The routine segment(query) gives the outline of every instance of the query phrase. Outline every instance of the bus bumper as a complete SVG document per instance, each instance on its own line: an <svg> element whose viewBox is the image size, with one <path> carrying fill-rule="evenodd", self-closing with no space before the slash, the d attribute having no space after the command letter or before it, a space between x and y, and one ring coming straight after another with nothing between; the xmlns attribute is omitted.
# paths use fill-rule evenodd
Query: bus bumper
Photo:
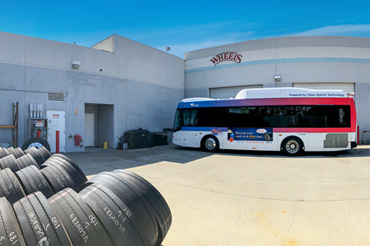
<svg viewBox="0 0 370 246"><path fill-rule="evenodd" d="M352 141L351 144L351 149L355 148L356 146L357 148L357 143L354 141Z"/></svg>

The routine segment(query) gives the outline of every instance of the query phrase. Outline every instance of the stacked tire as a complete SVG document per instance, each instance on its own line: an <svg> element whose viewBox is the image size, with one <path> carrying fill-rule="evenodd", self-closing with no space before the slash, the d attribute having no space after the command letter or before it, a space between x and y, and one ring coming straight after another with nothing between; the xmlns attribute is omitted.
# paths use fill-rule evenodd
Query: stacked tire
<svg viewBox="0 0 370 246"><path fill-rule="evenodd" d="M116 246L120 245L147 246L160 246L170 227L172 220L172 214L165 200L158 190L146 180L140 176L127 170L119 170L99 173L88 181L85 175L75 162L63 155L57 154L52 155L40 149L35 149L19 156L17 160L29 154L35 162L27 166L18 164L21 168L14 174L10 168L0 170L0 199L0 236L4 241L4 245L58 245L62 246L69 245ZM44 160L41 164L34 159L40 157ZM2 152L0 148L0 157Z"/></svg>

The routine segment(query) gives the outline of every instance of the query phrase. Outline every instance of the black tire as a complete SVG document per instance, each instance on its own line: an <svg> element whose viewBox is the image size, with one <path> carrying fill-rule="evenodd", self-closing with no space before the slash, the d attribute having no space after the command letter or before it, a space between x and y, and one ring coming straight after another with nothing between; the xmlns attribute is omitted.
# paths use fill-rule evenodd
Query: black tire
<svg viewBox="0 0 370 246"><path fill-rule="evenodd" d="M16 159L20 158L20 157L25 155L24 151L20 148L19 147L15 149L14 149L12 153Z"/></svg>
<svg viewBox="0 0 370 246"><path fill-rule="evenodd" d="M1 240L2 245L9 246L27 246L27 245L25 241L19 224L12 206L11 205L6 198L2 197L0 200L0 234L2 238L2 242Z"/></svg>
<svg viewBox="0 0 370 246"><path fill-rule="evenodd" d="M53 245L58 246L71 245L66 233L61 223L55 213L50 206L46 198L40 192L36 192L27 196L28 197L23 198L13 205L21 226L24 236L27 245Z"/></svg>
<svg viewBox="0 0 370 246"><path fill-rule="evenodd" d="M17 159L17 161L21 169L25 168L32 165L38 168L39 170L39 167L37 163L34 159L30 154L27 154Z"/></svg>
<svg viewBox="0 0 370 246"><path fill-rule="evenodd" d="M129 186L126 183L122 182L122 178L117 174L105 172L103 172L96 175L83 185L86 187L92 184L100 184L106 187L114 193L132 212L136 216L137 220L138 230L145 232L152 243L152 246L157 241L158 237L159 229L157 224L154 210L149 202L144 197L139 195Z"/></svg>
<svg viewBox="0 0 370 246"><path fill-rule="evenodd" d="M303 151L304 148L303 143L300 138L294 137L289 137L285 139L282 144L282 148L284 153L289 156L295 156L300 155Z"/></svg>
<svg viewBox="0 0 370 246"><path fill-rule="evenodd" d="M82 186L86 181L87 179L85 175L81 175L75 168L75 167L68 162L66 160L59 157L52 157L54 158L49 158L41 167L42 169L47 168L50 166L62 167L67 174L71 177L75 185L73 189L77 192L81 191Z"/></svg>
<svg viewBox="0 0 370 246"><path fill-rule="evenodd" d="M19 181L12 171L8 168L5 169L0 171L0 197L6 197L8 201L12 204L14 203L25 196L25 193Z"/></svg>
<svg viewBox="0 0 370 246"><path fill-rule="evenodd" d="M9 155L11 154L6 150L8 149L2 148L0 146L0 159L5 157Z"/></svg>
<svg viewBox="0 0 370 246"><path fill-rule="evenodd" d="M49 159L59 158L57 159L62 159L66 161L78 172L79 176L83 182L84 184L87 180L87 178L86 176L79 166L69 158L66 156L62 154L55 154Z"/></svg>
<svg viewBox="0 0 370 246"><path fill-rule="evenodd" d="M42 156L45 161L47 160L52 156L49 150L43 146L42 147L38 149L38 150Z"/></svg>
<svg viewBox="0 0 370 246"><path fill-rule="evenodd" d="M60 191L65 189L66 188L71 188L75 190L80 190L78 186L74 183L72 179L69 175L65 173L62 166L58 165L48 165L48 166L42 169L41 168L41 172L47 180L49 182L50 186L54 193L58 193Z"/></svg>
<svg viewBox="0 0 370 246"><path fill-rule="evenodd" d="M50 224L51 227L55 232L57 236L59 242L61 246L68 245L72 245L68 237L68 235L63 225L52 208L51 207L46 197L40 192L36 192L34 193L29 195L28 197L31 202L35 203L39 203L42 207L43 209L46 213L48 217L48 219L51 223ZM45 228L49 225L45 223Z"/></svg>
<svg viewBox="0 0 370 246"><path fill-rule="evenodd" d="M211 135L208 135L204 137L201 142L202 148L206 151L210 152L214 152L218 151L219 147L219 142L217 138Z"/></svg>
<svg viewBox="0 0 370 246"><path fill-rule="evenodd" d="M80 192L80 195L98 217L114 245L117 246L123 245L148 246L152 245L147 232L139 229L136 217L124 203L110 190L102 185L98 185L92 184Z"/></svg>
<svg viewBox="0 0 370 246"><path fill-rule="evenodd" d="M52 196L54 194L52 190L47 181L38 168L32 165L32 166L27 167L15 173L19 180L26 194L28 195L34 192L39 191L43 193L47 198Z"/></svg>
<svg viewBox="0 0 370 246"><path fill-rule="evenodd" d="M41 174L42 173L49 183L54 193L56 193L66 188L71 188L78 192L80 188L73 180L70 175L68 175L63 168L63 166L59 165L48 165L48 166L42 169L41 170Z"/></svg>
<svg viewBox="0 0 370 246"><path fill-rule="evenodd" d="M14 148L12 147L8 147L7 150L9 153L9 154L13 154L14 150Z"/></svg>
<svg viewBox="0 0 370 246"><path fill-rule="evenodd" d="M113 246L104 229L97 217L75 191L69 188L67 188L48 199L49 203L60 219L66 230L73 245L106 246Z"/></svg>
<svg viewBox="0 0 370 246"><path fill-rule="evenodd" d="M30 147L32 148L27 149L24 151L26 154L30 154L32 156L39 166L41 166L45 161L43 157L39 151L34 147Z"/></svg>
<svg viewBox="0 0 370 246"><path fill-rule="evenodd" d="M141 186L142 188L147 190L146 192L154 194L161 202L162 206L166 209L167 212L170 216L171 212L170 209L167 203L159 191L148 181L141 176L135 173L128 170L120 169L112 171L118 173L122 176L127 179L129 179L134 182Z"/></svg>
<svg viewBox="0 0 370 246"><path fill-rule="evenodd" d="M0 165L1 169L9 168L10 169L14 172L15 172L21 169L21 168L18 163L16 158L11 154L10 155L1 159L0 160Z"/></svg>
<svg viewBox="0 0 370 246"><path fill-rule="evenodd" d="M123 178L132 182L136 184L140 187L140 191L143 196L150 202L155 209L157 213L156 219L159 224L160 231L160 235L156 244L154 245L160 245L167 233L171 225L172 221L172 215L169 207L167 203L163 197L157 189L149 182L142 177L130 171L124 170L115 170L112 172L120 174ZM162 219L160 216L158 215L162 215Z"/></svg>
<svg viewBox="0 0 370 246"><path fill-rule="evenodd" d="M43 145L50 153L50 146L46 140L42 138L30 138L22 145L22 149L24 150L28 149L32 147L34 147L38 149L42 147Z"/></svg>

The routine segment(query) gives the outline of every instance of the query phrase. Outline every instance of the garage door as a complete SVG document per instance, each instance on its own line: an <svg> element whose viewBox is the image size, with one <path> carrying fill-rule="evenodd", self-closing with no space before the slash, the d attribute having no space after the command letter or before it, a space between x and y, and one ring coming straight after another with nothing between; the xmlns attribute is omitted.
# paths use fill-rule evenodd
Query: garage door
<svg viewBox="0 0 370 246"><path fill-rule="evenodd" d="M261 85L247 85L245 86L230 87L214 88L210 88L210 97L213 98L224 99L235 98L238 92L243 89L260 88L264 87Z"/></svg>
<svg viewBox="0 0 370 246"><path fill-rule="evenodd" d="M293 87L297 87L311 89L323 89L321 90L328 89L339 90L343 90L346 92L355 92L355 84L353 83L293 83Z"/></svg>

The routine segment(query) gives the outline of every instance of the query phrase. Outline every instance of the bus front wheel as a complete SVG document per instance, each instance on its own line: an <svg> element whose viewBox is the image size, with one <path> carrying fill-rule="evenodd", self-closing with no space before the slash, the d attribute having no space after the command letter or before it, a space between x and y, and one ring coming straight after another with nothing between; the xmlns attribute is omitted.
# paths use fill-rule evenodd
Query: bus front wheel
<svg viewBox="0 0 370 246"><path fill-rule="evenodd" d="M285 139L282 145L282 148L284 152L286 155L295 156L301 154L301 153L303 149L303 144L301 140L299 138L295 137L287 137L289 138Z"/></svg>
<svg viewBox="0 0 370 246"><path fill-rule="evenodd" d="M217 151L219 148L219 143L217 139L213 136L205 136L202 141L202 146L204 150L211 152Z"/></svg>

